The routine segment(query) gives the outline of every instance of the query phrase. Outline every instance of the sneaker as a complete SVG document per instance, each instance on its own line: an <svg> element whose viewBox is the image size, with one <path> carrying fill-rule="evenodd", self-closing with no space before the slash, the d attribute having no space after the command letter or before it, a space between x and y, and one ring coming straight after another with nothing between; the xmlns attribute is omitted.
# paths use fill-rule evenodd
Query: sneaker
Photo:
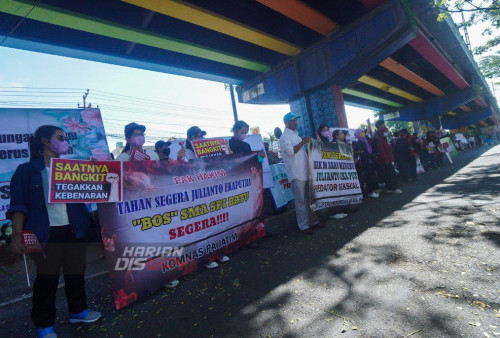
<svg viewBox="0 0 500 338"><path fill-rule="evenodd" d="M384 190L380 189L376 189L372 191L376 193L379 194Z"/></svg>
<svg viewBox="0 0 500 338"><path fill-rule="evenodd" d="M207 263L205 265L206 268L209 269L214 269L218 267L218 265L214 260L213 262Z"/></svg>
<svg viewBox="0 0 500 338"><path fill-rule="evenodd" d="M90 310L88 307L87 309L81 312L76 314L70 313L69 316L69 322L72 323L77 323L81 322L86 323L91 323L95 322L101 318L102 314L99 312Z"/></svg>
<svg viewBox="0 0 500 338"><path fill-rule="evenodd" d="M166 288L170 288L171 289L176 287L180 284L179 280L173 280L171 281L165 285Z"/></svg>
<svg viewBox="0 0 500 338"><path fill-rule="evenodd" d="M339 214L343 216L343 217L347 217L348 215L349 214L341 213Z"/></svg>
<svg viewBox="0 0 500 338"><path fill-rule="evenodd" d="M217 260L221 263L225 263L229 261L230 260L228 256L224 256L219 259Z"/></svg>
<svg viewBox="0 0 500 338"><path fill-rule="evenodd" d="M369 196L368 194L369 197L374 198L378 198L379 196L379 194L375 192L372 192Z"/></svg>
<svg viewBox="0 0 500 338"><path fill-rule="evenodd" d="M402 190L398 188L394 190L394 193L399 194L403 193L402 192Z"/></svg>
<svg viewBox="0 0 500 338"><path fill-rule="evenodd" d="M341 219L345 217L344 214L341 214L340 213L330 216L329 217L329 218L334 219Z"/></svg>
<svg viewBox="0 0 500 338"><path fill-rule="evenodd" d="M57 336L56 332L55 334L55 329L53 324L52 326L51 326L44 328L37 328L37 338L56 338Z"/></svg>
<svg viewBox="0 0 500 338"><path fill-rule="evenodd" d="M311 228L306 228L308 229L301 230L300 229L301 233L309 235L311 235L313 232Z"/></svg>

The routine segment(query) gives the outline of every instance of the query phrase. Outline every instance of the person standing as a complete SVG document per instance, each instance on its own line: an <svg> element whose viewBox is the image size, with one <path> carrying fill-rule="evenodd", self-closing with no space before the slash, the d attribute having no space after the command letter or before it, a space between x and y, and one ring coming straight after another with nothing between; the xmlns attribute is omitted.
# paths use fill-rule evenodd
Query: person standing
<svg viewBox="0 0 500 338"><path fill-rule="evenodd" d="M366 134L363 130L359 129L355 131L354 135L357 139L357 141L353 142L354 160L360 183L362 192L364 198L377 198L380 196L375 191L377 188L377 180L375 170L375 156L373 153L372 147L366 138Z"/></svg>
<svg viewBox="0 0 500 338"><path fill-rule="evenodd" d="M15 253L24 254L26 249L21 240L21 230L28 230L34 233L43 247L43 253L37 252L31 255L35 263L37 275L33 288L31 317L37 329L37 337L55 337L56 296L61 268L64 275L66 296L68 305L70 323L92 323L101 318L101 313L87 308L84 275L86 266L86 247L85 238L88 232L91 217L84 203L48 203L48 194L51 159L67 153L69 147L64 131L57 126L45 125L38 128L30 140L30 161L18 166L11 180L11 198L10 207L6 215L12 222L13 232L12 249Z"/></svg>
<svg viewBox="0 0 500 338"><path fill-rule="evenodd" d="M283 120L286 127L279 140L281 150L289 181L291 181L295 200L296 215L298 226L301 232L305 234L312 234L312 227L325 227L321 224L312 210L310 205L309 184L308 159L304 146L309 143L310 137L301 138L298 134L297 129L297 119L300 117L290 112L285 115Z"/></svg>
<svg viewBox="0 0 500 338"><path fill-rule="evenodd" d="M169 147L171 144L170 140L166 142L162 140L155 142L155 151L158 155L160 161L165 161L169 163L175 163L175 161L169 157L171 151ZM177 162L181 162L182 160L186 155L186 150L182 148L178 151L177 158Z"/></svg>
<svg viewBox="0 0 500 338"><path fill-rule="evenodd" d="M411 140L406 129L402 129L399 133L399 136L396 141L394 147L394 152L397 162L398 169L404 182L407 182L411 175L413 179L414 176L410 174L411 168L412 155L411 157L412 149ZM414 158L414 151L413 153L413 160ZM415 169L416 171L416 164Z"/></svg>
<svg viewBox="0 0 500 338"><path fill-rule="evenodd" d="M388 130L385 125L383 120L378 120L376 123L377 130L376 135L376 145L378 162L379 176L383 181L388 192L398 193L399 194L403 192L397 187L397 182L396 175L393 164L394 158L391 147L387 142Z"/></svg>
<svg viewBox="0 0 500 338"><path fill-rule="evenodd" d="M263 142L264 146L268 160L270 165L277 164L281 162L281 160L278 155L274 152L270 150L270 146L268 142Z"/></svg>
<svg viewBox="0 0 500 338"><path fill-rule="evenodd" d="M197 126L192 126L187 130L186 149L187 158L190 160L193 160L197 158L193 148L192 141L202 140L206 136L207 132L202 130Z"/></svg>
<svg viewBox="0 0 500 338"><path fill-rule="evenodd" d="M133 122L126 125L124 129L125 138L127 142L122 152L117 156L116 160L121 161L131 161L134 150L141 153L143 159L155 160L159 160L158 155L153 151L143 148L145 141L145 132L146 128L144 125L140 125L134 122Z"/></svg>

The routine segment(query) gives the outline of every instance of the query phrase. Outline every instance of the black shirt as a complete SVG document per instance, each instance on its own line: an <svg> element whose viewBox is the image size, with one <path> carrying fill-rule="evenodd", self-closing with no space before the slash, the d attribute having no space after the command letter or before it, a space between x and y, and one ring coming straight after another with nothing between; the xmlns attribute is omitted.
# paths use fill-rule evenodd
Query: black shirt
<svg viewBox="0 0 500 338"><path fill-rule="evenodd" d="M229 142L229 146L233 153L239 153L252 152L251 148L249 144L243 141L236 139L233 137L232 137Z"/></svg>

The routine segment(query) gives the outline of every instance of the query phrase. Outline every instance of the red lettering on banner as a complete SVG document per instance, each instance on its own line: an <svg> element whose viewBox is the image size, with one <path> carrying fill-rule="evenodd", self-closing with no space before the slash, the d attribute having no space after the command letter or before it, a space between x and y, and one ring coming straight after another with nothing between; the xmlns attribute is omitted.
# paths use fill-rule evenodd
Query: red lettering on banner
<svg viewBox="0 0 500 338"><path fill-rule="evenodd" d="M169 230L169 234L170 240L185 236L185 235L189 235L225 222L229 221L229 213L223 213L223 214L208 218L183 226L176 227Z"/></svg>

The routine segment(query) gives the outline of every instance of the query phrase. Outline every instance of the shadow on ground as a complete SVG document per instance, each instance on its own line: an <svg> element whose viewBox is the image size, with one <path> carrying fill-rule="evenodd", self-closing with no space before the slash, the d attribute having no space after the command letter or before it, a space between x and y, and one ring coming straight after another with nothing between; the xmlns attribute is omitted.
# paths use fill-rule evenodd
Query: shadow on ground
<svg viewBox="0 0 500 338"><path fill-rule="evenodd" d="M150 336L197 337L336 336L344 332L346 336L401 336L420 333L424 336L461 336L469 333L477 336L476 326L456 324L460 317L451 308L472 306L477 312L500 308L497 301L481 301L486 307L473 305L479 299L473 289L465 290L459 280L466 277L480 285L490 283L487 273L498 276L498 260L493 264L486 264L484 276L469 276L467 270L476 269L456 258L457 267L452 269L455 251L474 248L473 237L481 239L498 248L500 237L498 230L498 220L491 213L482 218L484 232L479 228L478 211L488 213L483 208L500 190L498 167L490 164L469 166L467 173L458 172L491 148L484 147L460 154L452 166L420 175L418 182L405 186L403 195L382 195L379 199L367 201L359 211L340 221L329 221L326 229L318 229L312 236L304 236L289 225L281 238L264 238L257 249L246 248L232 255L231 261L214 270L206 270L184 278L175 290L162 290L120 311L115 310L107 276L96 277L88 282L90 304L104 313L104 319L93 325L70 325L65 322L63 292L58 295L59 318L58 329L63 336ZM29 321L29 299L0 309L1 335L26 335L31 325ZM482 254L474 259L487 260L488 256ZM490 162L496 158L488 154ZM425 198L419 198L425 192Z"/></svg>

